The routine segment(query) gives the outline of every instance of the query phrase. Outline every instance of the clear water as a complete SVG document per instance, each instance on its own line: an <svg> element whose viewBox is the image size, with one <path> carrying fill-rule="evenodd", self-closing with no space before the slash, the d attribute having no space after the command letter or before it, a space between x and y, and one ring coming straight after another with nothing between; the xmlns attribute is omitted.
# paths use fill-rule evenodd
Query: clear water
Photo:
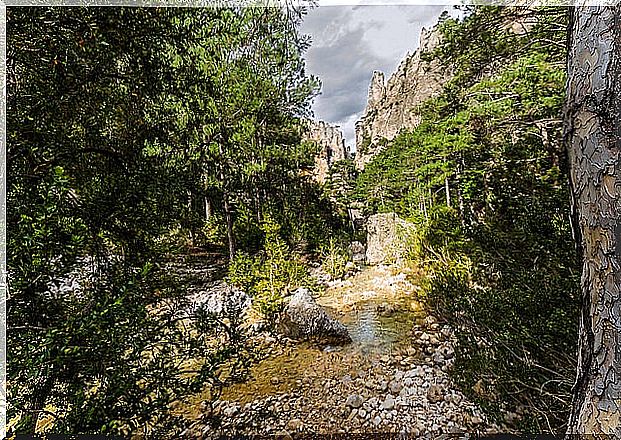
<svg viewBox="0 0 621 440"><path fill-rule="evenodd" d="M406 341L408 334L417 315L405 307L399 308L389 316L383 316L378 309L378 304L373 301L365 301L358 304L356 308L337 318L347 327L353 342L345 347L326 347L324 351L351 351L363 354L381 354L389 352L400 344Z"/></svg>

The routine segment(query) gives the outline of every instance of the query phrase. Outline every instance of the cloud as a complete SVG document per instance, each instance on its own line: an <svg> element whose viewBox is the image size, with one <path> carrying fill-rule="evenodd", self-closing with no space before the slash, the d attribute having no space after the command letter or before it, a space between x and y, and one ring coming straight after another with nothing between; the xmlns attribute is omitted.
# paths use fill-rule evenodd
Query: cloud
<svg viewBox="0 0 621 440"><path fill-rule="evenodd" d="M369 84L374 70L382 70L388 78L406 54L417 49L421 28L432 26L446 6L322 6L310 11L302 27L302 32L311 35L312 44L306 55L307 71L321 79L323 84L321 95L316 98L313 107L315 117L333 124L341 124L348 144L353 144L354 138L353 125L362 115L365 109Z"/></svg>
<svg viewBox="0 0 621 440"><path fill-rule="evenodd" d="M335 43L317 47L308 53L307 60L310 69L321 78L323 84L322 94L317 100L315 107L317 114L329 121L341 120L364 107L366 100L366 93L373 70L386 63L385 59L372 53L364 42L365 29L358 28L341 35Z"/></svg>

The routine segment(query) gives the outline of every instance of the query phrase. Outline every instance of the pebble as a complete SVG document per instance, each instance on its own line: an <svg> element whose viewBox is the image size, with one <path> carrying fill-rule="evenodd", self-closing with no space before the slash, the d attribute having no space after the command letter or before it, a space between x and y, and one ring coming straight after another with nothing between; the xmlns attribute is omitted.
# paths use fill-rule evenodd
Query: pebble
<svg viewBox="0 0 621 440"><path fill-rule="evenodd" d="M274 437L277 440L293 440L293 439L289 433L289 432L283 430L278 432L277 432Z"/></svg>
<svg viewBox="0 0 621 440"><path fill-rule="evenodd" d="M302 420L298 419L292 419L287 423L286 427L287 431L296 431L300 430L303 425L303 424Z"/></svg>
<svg viewBox="0 0 621 440"><path fill-rule="evenodd" d="M378 389L383 392L385 392L388 388L388 382L385 380L381 380L378 385Z"/></svg>
<svg viewBox="0 0 621 440"><path fill-rule="evenodd" d="M349 396L348 396L346 401L345 404L350 407L353 408L360 408L364 402L363 397L357 394L353 394Z"/></svg>
<svg viewBox="0 0 621 440"><path fill-rule="evenodd" d="M395 405L395 401L393 397L390 395L388 395L382 403L381 406L381 408L385 410L389 410L393 409Z"/></svg>
<svg viewBox="0 0 621 440"><path fill-rule="evenodd" d="M392 381L389 386L391 392L396 394L400 392L403 387L401 383L398 381Z"/></svg>
<svg viewBox="0 0 621 440"><path fill-rule="evenodd" d="M223 415L227 417L231 417L235 415L239 410L238 406L236 405L230 405L232 406L227 406L222 412Z"/></svg>
<svg viewBox="0 0 621 440"><path fill-rule="evenodd" d="M444 400L444 396L440 387L436 385L431 385L428 390L427 395L427 399L432 403L436 403Z"/></svg>

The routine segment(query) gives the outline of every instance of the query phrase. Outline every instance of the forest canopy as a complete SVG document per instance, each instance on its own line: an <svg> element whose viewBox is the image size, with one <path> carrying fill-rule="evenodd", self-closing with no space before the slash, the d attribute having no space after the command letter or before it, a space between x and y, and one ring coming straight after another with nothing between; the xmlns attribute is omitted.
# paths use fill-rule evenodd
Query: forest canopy
<svg viewBox="0 0 621 440"><path fill-rule="evenodd" d="M318 91L319 81L305 73L303 54L309 43L297 30L306 8L83 8L24 7L7 9L8 116L7 131L9 267L8 336L11 358L8 370L10 416L18 432L32 432L40 415L62 408L53 421L57 433L113 432L125 433L153 425L152 435L175 435L184 425L172 422L168 404L217 381L217 368L232 359L241 363L240 344L234 333L203 316L193 317L191 333L175 324L186 303L183 283L165 267L165 257L184 246L227 242L231 259L239 248L254 252L262 246L261 226L266 215L276 220L285 240L314 247L325 224L339 225L319 191L301 172L312 165L313 145L301 141L301 118L309 115L309 99ZM186 374L179 364L201 358L204 364L193 374ZM225 339L213 349L205 351L206 339L215 333ZM64 285L78 273L86 274L75 291Z"/></svg>

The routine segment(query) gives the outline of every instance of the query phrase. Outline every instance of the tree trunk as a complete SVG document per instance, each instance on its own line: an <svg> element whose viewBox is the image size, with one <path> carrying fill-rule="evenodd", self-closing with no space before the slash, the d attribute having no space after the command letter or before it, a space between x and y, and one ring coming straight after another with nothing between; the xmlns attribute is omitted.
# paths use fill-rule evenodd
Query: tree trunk
<svg viewBox="0 0 621 440"><path fill-rule="evenodd" d="M220 169L220 178L223 190L223 205L225 217L229 252L229 261L233 261L236 249L233 225L233 215L229 200L229 190L227 189L228 185L226 175L224 171L224 163ZM225 158L222 143L219 143L219 152L221 157Z"/></svg>
<svg viewBox="0 0 621 440"><path fill-rule="evenodd" d="M234 233L233 228L233 221L231 209L228 198L228 196L225 192L223 199L224 199L224 210L226 223L228 243L229 255L229 259L231 262L234 258L236 249Z"/></svg>
<svg viewBox="0 0 621 440"><path fill-rule="evenodd" d="M208 222L211 218L213 214L212 204L211 203L210 199L206 196L204 197L205 213L205 221Z"/></svg>
<svg viewBox="0 0 621 440"><path fill-rule="evenodd" d="M567 102L565 113L565 138L568 148L572 197L572 208L576 222L576 236L582 251L583 264L581 285L583 301L580 329L577 378L574 388L574 400L568 428L568 434L609 434L617 437L621 436L621 175L621 135L619 122L621 118L621 21L619 6L611 7L582 7L574 9L571 22L568 61Z"/></svg>

